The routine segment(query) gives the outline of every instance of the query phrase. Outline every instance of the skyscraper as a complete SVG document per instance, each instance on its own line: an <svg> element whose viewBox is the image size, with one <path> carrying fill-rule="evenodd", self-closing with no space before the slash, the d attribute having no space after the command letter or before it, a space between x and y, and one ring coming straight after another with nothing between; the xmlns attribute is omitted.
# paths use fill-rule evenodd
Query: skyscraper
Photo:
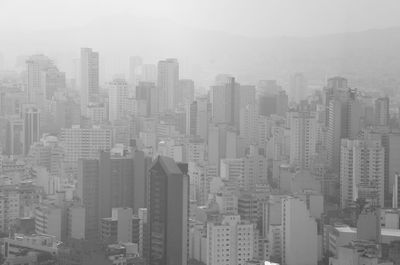
<svg viewBox="0 0 400 265"><path fill-rule="evenodd" d="M329 167L335 172L339 172L340 152L340 143L343 138L355 139L361 130L361 103L357 99L355 90L347 89L349 90L336 91L334 97L329 101L328 114L327 146L327 151Z"/></svg>
<svg viewBox="0 0 400 265"><path fill-rule="evenodd" d="M81 91L81 111L82 115L87 115L87 108L90 102L96 102L96 96L99 91L99 56L98 52L93 52L91 48L81 48L81 56L80 60L81 64Z"/></svg>
<svg viewBox="0 0 400 265"><path fill-rule="evenodd" d="M24 153L26 156L29 152L30 146L34 143L40 140L40 113L37 107L29 106L23 110L23 116L24 124L23 128L24 132Z"/></svg>
<svg viewBox="0 0 400 265"><path fill-rule="evenodd" d="M123 79L114 79L109 85L109 120L111 121L120 120L128 115L129 107L129 102L128 98L129 94L127 82Z"/></svg>
<svg viewBox="0 0 400 265"><path fill-rule="evenodd" d="M159 156L155 161L149 171L149 201L148 205L149 209L149 251L148 264L153 265L186 265L188 256L188 225L189 203L189 178L187 174L187 165L185 169L176 164L172 158Z"/></svg>
<svg viewBox="0 0 400 265"><path fill-rule="evenodd" d="M99 219L99 203L98 199L99 195L99 159L80 159L78 165L78 176L77 195L81 202L84 207L84 226L82 238L87 240L94 241L98 239Z"/></svg>
<svg viewBox="0 0 400 265"><path fill-rule="evenodd" d="M146 107L147 115L152 115L158 113L159 101L159 91L154 82L139 82L139 83L136 87L136 99L138 100L142 100L146 102Z"/></svg>
<svg viewBox="0 0 400 265"><path fill-rule="evenodd" d="M43 79L43 72L49 68L54 67L53 62L47 57L43 55L39 54L40 55L35 55L30 57L26 62L27 68L27 94L29 102L41 105L46 95L46 87Z"/></svg>
<svg viewBox="0 0 400 265"><path fill-rule="evenodd" d="M371 139L351 140L343 138L341 146L340 167L340 189L341 191L340 200L342 208L352 206L357 199L365 199L366 201L382 207L384 206L384 149L379 140Z"/></svg>
<svg viewBox="0 0 400 265"><path fill-rule="evenodd" d="M163 60L158 62L158 87L160 94L159 111L162 112L166 110L174 110L177 105L178 101L179 81L179 65L177 59L170 59Z"/></svg>
<svg viewBox="0 0 400 265"><path fill-rule="evenodd" d="M379 98L375 100L375 125L382 126L386 126L388 125L390 116L389 115L389 98L387 97L382 97L384 98Z"/></svg>
<svg viewBox="0 0 400 265"><path fill-rule="evenodd" d="M194 87L194 81L190 79L181 79L180 81L179 79L179 84L177 98L177 104L181 104L182 105L192 102L194 99L195 90Z"/></svg>
<svg viewBox="0 0 400 265"><path fill-rule="evenodd" d="M313 159L316 153L317 133L317 121L316 114L308 111L302 112L292 112L289 114L290 124L290 163L301 168L310 168L312 159Z"/></svg>
<svg viewBox="0 0 400 265"><path fill-rule="evenodd" d="M282 222L281 220L282 228L282 264L289 265L316 265L318 262L318 248L317 225L315 219L311 217L305 201L298 198L288 196L282 200Z"/></svg>

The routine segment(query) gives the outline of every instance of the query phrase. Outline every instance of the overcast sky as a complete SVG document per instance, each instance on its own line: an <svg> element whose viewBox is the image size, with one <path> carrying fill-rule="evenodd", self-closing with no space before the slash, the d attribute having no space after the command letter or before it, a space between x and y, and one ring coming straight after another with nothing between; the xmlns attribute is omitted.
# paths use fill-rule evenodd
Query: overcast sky
<svg viewBox="0 0 400 265"><path fill-rule="evenodd" d="M269 37L274 36L305 36L366 30L368 29L400 26L400 0L394 0L0 0L0 31L5 31L56 28L66 28L84 25L105 16L120 14L131 14L135 16L168 19L181 25L203 29L222 30L230 33L251 36Z"/></svg>

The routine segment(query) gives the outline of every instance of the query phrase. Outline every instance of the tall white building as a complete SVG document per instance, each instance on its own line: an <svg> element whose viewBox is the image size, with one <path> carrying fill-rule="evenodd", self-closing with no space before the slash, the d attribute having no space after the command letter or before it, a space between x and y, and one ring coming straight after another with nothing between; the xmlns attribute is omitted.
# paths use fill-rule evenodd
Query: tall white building
<svg viewBox="0 0 400 265"><path fill-rule="evenodd" d="M316 153L317 129L317 123L316 114L312 112L304 111L306 112L292 112L289 114L290 124L290 164L297 166L301 168L310 168L312 160Z"/></svg>
<svg viewBox="0 0 400 265"><path fill-rule="evenodd" d="M109 85L109 120L112 121L119 120L127 116L129 110L129 106L130 102L128 98L129 96L128 83L123 79L114 79Z"/></svg>
<svg viewBox="0 0 400 265"><path fill-rule="evenodd" d="M341 192L340 197L341 207L343 208L351 206L359 198L383 207L384 205L384 166L385 152L379 140L366 139L356 140L343 139L341 144L340 177L340 188Z"/></svg>
<svg viewBox="0 0 400 265"><path fill-rule="evenodd" d="M174 110L177 105L178 94L179 88L179 65L177 59L170 59L172 58L161 61L158 62L158 77L157 75L158 83L158 88L160 92L159 111L162 112L166 110Z"/></svg>
<svg viewBox="0 0 400 265"><path fill-rule="evenodd" d="M221 221L212 223L213 222L207 223L207 243L206 247L207 255L206 263L214 265L245 265L247 261L254 259L255 247L255 233L256 235L255 225L241 221L240 216L236 215L226 215L228 216L223 216Z"/></svg>
<svg viewBox="0 0 400 265"><path fill-rule="evenodd" d="M220 175L222 179L230 180L236 183L240 187L246 189L253 189L258 184L267 184L267 174L268 169L266 157L258 154L258 150L255 145L250 147L250 152L247 156L240 158L226 159L222 159L220 163Z"/></svg>
<svg viewBox="0 0 400 265"><path fill-rule="evenodd" d="M96 96L99 91L99 56L98 52L93 52L91 48L81 48L81 56L80 60L81 66L80 70L81 72L81 91L80 89L81 111L82 115L86 116L88 106L90 102L96 102Z"/></svg>
<svg viewBox="0 0 400 265"><path fill-rule="evenodd" d="M317 224L314 218L312 218L307 208L306 202L305 202L298 198L288 196L282 200L282 257L281 261L283 265L317 265L318 261L318 245Z"/></svg>
<svg viewBox="0 0 400 265"><path fill-rule="evenodd" d="M85 128L80 128L80 126L74 126L71 128L66 128L61 130L60 139L60 144L64 149L65 157L64 161L73 167L77 167L77 161L84 158L87 159L97 159L99 156L99 151L102 150L106 151L111 149L112 145L112 129L104 129L99 127Z"/></svg>

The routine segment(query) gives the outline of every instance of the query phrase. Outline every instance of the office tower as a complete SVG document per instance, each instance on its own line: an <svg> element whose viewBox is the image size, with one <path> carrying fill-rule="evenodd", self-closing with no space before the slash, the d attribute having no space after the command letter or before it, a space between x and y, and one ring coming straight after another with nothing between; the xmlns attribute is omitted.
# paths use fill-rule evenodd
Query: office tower
<svg viewBox="0 0 400 265"><path fill-rule="evenodd" d="M65 74L64 72L60 72L57 67L53 66L47 69L47 70L42 72L41 81L42 79L41 85L42 83L42 91L44 91L45 99L50 100L55 96L56 92L64 92L66 88L66 81Z"/></svg>
<svg viewBox="0 0 400 265"><path fill-rule="evenodd" d="M7 119L6 124L6 133L5 154L10 155L20 155L24 154L24 120L17 116L11 116L11 117Z"/></svg>
<svg viewBox="0 0 400 265"><path fill-rule="evenodd" d="M138 56L131 56L129 59L129 82L132 87L136 87L138 84L141 78L141 67L143 63L142 58Z"/></svg>
<svg viewBox="0 0 400 265"><path fill-rule="evenodd" d="M215 123L224 123L234 125L235 121L235 119L236 109L239 114L239 94L238 92L240 85L234 81L236 80L232 77L227 79L226 83L214 86L211 87L211 92L212 114L212 121Z"/></svg>
<svg viewBox="0 0 400 265"><path fill-rule="evenodd" d="M147 208L147 200L148 192L147 188L148 182L147 173L150 168L152 161L152 157L145 156L144 152L139 150L135 150L132 155L133 155L133 168L134 172L133 191L133 211L136 212L143 208Z"/></svg>
<svg viewBox="0 0 400 265"><path fill-rule="evenodd" d="M186 135L194 136L198 136L206 141L208 134L208 124L210 119L211 111L211 105L208 101L208 98L198 98L194 101L186 105Z"/></svg>
<svg viewBox="0 0 400 265"><path fill-rule="evenodd" d="M329 123L329 116L328 109L330 105L331 100L340 98L344 92L348 89L348 84L347 79L337 76L338 77L333 77L328 79L327 81L327 85L324 89L324 99L323 101L326 107L326 120L325 120L327 127Z"/></svg>
<svg viewBox="0 0 400 265"><path fill-rule="evenodd" d="M158 82L158 88L160 93L159 98L160 98L159 107L159 112L163 112L166 110L174 110L177 105L178 101L179 77L179 65L177 59L166 59L158 62L158 74L157 78Z"/></svg>
<svg viewBox="0 0 400 265"><path fill-rule="evenodd" d="M308 111L302 112L289 112L290 126L290 164L302 168L310 168L312 160L316 154L317 132L317 124L316 113Z"/></svg>
<svg viewBox="0 0 400 265"><path fill-rule="evenodd" d="M115 151L118 148L114 148L111 152L101 152L99 166L100 164L100 174L99 191L101 195L99 198L99 214L102 218L111 216L112 207L128 207L137 210L137 209L146 207L146 199L147 195L146 188L147 183L146 174L151 162L148 157L145 157L143 151L135 151L132 153L127 153L123 149Z"/></svg>
<svg viewBox="0 0 400 265"><path fill-rule="evenodd" d="M291 77L290 84L290 95L291 101L298 102L303 99L305 98L307 91L307 85L306 80L303 74L301 73L296 73Z"/></svg>
<svg viewBox="0 0 400 265"><path fill-rule="evenodd" d="M177 98L177 104L185 105L185 104L193 102L195 93L194 81L190 79L180 79L179 82Z"/></svg>
<svg viewBox="0 0 400 265"><path fill-rule="evenodd" d="M110 154L110 152L100 152L99 171L100 174L99 179L99 194L102 194L99 197L99 218L105 218L111 216L112 208L117 207L126 207L133 208L134 175L133 162L133 158L131 155L117 154Z"/></svg>
<svg viewBox="0 0 400 265"><path fill-rule="evenodd" d="M154 82L139 82L139 83L136 88L136 99L139 100L143 100L146 102L146 106L147 116L152 115L158 113L159 97L159 91Z"/></svg>
<svg viewBox="0 0 400 265"><path fill-rule="evenodd" d="M255 242L256 232L254 224L247 222L241 220L240 216L236 215L220 216L220 220L207 223L207 236L206 241L207 254L206 264L221 265L231 264L240 265L244 265L248 264L247 261L253 260L256 247Z"/></svg>
<svg viewBox="0 0 400 265"><path fill-rule="evenodd" d="M149 251L148 264L153 265L186 265L188 256L188 225L189 203L189 178L186 172L182 172L181 168L171 158L159 156L155 161L149 171L149 212Z"/></svg>
<svg viewBox="0 0 400 265"><path fill-rule="evenodd" d="M77 219L78 223L83 223L83 228L79 235L75 234L80 238L91 241L94 241L98 239L99 213L99 182L100 178L99 165L99 159L91 159L85 158L79 160L78 165L78 175L77 196L80 200L81 204L83 205L84 209L77 211L73 211L74 214L84 220L78 220ZM71 228L75 228L74 226Z"/></svg>
<svg viewBox="0 0 400 265"><path fill-rule="evenodd" d="M87 110L89 103L97 101L97 96L99 92L99 56L98 52L93 52L91 48L81 48L81 56L80 60L81 66L80 70L81 84L80 94L81 112L82 115L86 116Z"/></svg>
<svg viewBox="0 0 400 265"><path fill-rule="evenodd" d="M398 162L398 157L400 157L400 132L385 132L381 133L377 132L378 135L377 139L381 140L382 145L385 151L385 159L384 163L385 171L384 185L385 201L385 205L389 206L392 199L393 186L395 185L395 177L398 172L400 172L400 165Z"/></svg>
<svg viewBox="0 0 400 265"><path fill-rule="evenodd" d="M286 117L286 114L288 110L288 97L285 91L283 89L281 92L280 90L277 96L277 103L276 114L282 117Z"/></svg>
<svg viewBox="0 0 400 265"><path fill-rule="evenodd" d="M42 72L46 71L48 68L53 67L53 62L47 57L43 55L34 55L29 58L26 62L27 68L27 91L28 101L31 103L35 103L41 106L46 94Z"/></svg>
<svg viewBox="0 0 400 265"><path fill-rule="evenodd" d="M394 182L392 194L392 208L397 209L399 208L400 202L399 196L400 194L400 174L396 173L394 177Z"/></svg>
<svg viewBox="0 0 400 265"><path fill-rule="evenodd" d="M354 139L357 137L361 129L361 103L356 97L356 91L350 89L346 91L340 91L338 95L335 95L335 98L331 99L329 103L328 114L327 147L326 145L327 151L329 167L335 172L339 172L340 150L341 139L345 138Z"/></svg>
<svg viewBox="0 0 400 265"><path fill-rule="evenodd" d="M317 265L318 261L318 248L317 225L315 219L311 217L309 211L307 210L306 203L298 198L288 196L288 197L282 199L282 264L289 265Z"/></svg>
<svg viewBox="0 0 400 265"><path fill-rule="evenodd" d="M115 79L109 83L109 91L108 89L109 95L109 121L113 121L122 119L128 115L129 105L128 97L129 95L128 86L127 82L123 79Z"/></svg>
<svg viewBox="0 0 400 265"><path fill-rule="evenodd" d="M194 136L197 135L197 120L198 106L197 101L194 101L186 105L186 135L190 136Z"/></svg>
<svg viewBox="0 0 400 265"><path fill-rule="evenodd" d="M358 199L365 199L366 201L382 207L384 203L384 149L379 140L370 139L356 140L343 139L341 145L340 169L341 207L344 208L354 205L354 202Z"/></svg>
<svg viewBox="0 0 400 265"><path fill-rule="evenodd" d="M280 90L273 94L266 92L269 90L264 89L259 92L258 99L258 112L260 115L267 116L274 114L284 117L286 116L286 112L288 111L288 97L285 91L280 89Z"/></svg>
<svg viewBox="0 0 400 265"><path fill-rule="evenodd" d="M24 132L24 154L27 155L32 144L40 140L40 113L38 109L38 108L29 106L23 110L23 116L24 124L23 128Z"/></svg>
<svg viewBox="0 0 400 265"><path fill-rule="evenodd" d="M389 115L389 98L387 97L382 97L384 98L379 98L375 100L375 125L382 126L387 126L389 123L390 116Z"/></svg>

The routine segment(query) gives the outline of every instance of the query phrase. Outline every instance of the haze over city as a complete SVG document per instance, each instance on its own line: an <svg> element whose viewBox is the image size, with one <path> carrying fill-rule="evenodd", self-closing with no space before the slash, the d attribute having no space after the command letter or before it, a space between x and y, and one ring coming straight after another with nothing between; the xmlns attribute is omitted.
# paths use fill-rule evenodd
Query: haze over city
<svg viewBox="0 0 400 265"><path fill-rule="evenodd" d="M400 29L400 1L349 0L202 0L114 0L0 0L0 265L400 265Z"/></svg>

